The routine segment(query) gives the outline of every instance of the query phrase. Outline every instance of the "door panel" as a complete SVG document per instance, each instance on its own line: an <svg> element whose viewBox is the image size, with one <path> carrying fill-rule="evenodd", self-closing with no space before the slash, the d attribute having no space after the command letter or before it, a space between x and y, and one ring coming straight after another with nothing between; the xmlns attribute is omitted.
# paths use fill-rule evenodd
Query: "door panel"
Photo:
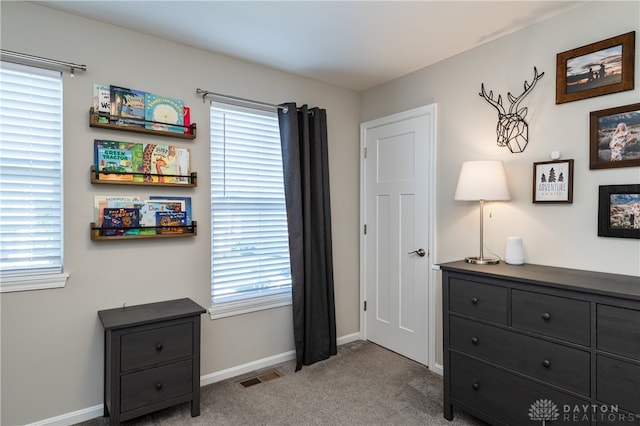
<svg viewBox="0 0 640 426"><path fill-rule="evenodd" d="M363 143L367 153L363 168L363 216L367 229L363 244L363 292L367 307L364 317L365 338L424 364L428 363L429 273L429 256L421 257L414 252L421 248L428 252L430 246L429 225L429 192L431 175L429 151L434 138L433 113L391 120L379 125L363 126Z"/></svg>

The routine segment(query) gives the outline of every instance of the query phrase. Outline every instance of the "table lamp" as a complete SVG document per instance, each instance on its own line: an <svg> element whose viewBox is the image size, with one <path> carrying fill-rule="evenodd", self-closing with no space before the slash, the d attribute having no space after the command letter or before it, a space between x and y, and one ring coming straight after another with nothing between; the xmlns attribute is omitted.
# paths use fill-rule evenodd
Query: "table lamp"
<svg viewBox="0 0 640 426"><path fill-rule="evenodd" d="M469 263L482 265L499 263L499 259L492 257L485 257L483 253L484 249L483 234L483 207L484 201L493 201L510 200L510 196L505 173L502 161L496 160L486 160L482 161L470 161L462 163L454 199L464 201L480 201L480 255L477 257L466 257L465 261Z"/></svg>

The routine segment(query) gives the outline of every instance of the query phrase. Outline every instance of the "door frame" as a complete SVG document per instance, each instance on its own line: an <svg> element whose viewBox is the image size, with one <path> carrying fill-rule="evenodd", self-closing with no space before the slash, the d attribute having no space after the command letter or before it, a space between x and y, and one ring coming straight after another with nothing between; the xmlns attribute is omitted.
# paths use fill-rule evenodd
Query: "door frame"
<svg viewBox="0 0 640 426"><path fill-rule="evenodd" d="M441 368L436 364L435 347L436 349L435 308L435 271L440 268L433 263L435 256L435 203L436 197L435 174L435 161L437 134L436 121L437 103L424 106L361 123L360 128L360 259L360 339L367 340L366 318L364 310L364 305L366 293L366 250L364 229L366 224L366 205L365 201L366 189L366 135L368 130L378 127L423 116L430 121L431 135L429 143L427 164L429 168L428 197L428 210L427 215L429 236L427 249L429 254L428 259L430 263L427 287L428 300L426 305L429 324L427 329L428 361L427 366L436 373L442 374Z"/></svg>

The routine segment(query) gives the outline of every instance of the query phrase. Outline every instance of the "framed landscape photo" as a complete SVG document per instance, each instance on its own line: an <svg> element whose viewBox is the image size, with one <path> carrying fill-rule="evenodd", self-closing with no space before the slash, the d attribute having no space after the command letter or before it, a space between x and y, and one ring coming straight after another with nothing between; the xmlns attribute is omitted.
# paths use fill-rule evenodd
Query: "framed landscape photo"
<svg viewBox="0 0 640 426"><path fill-rule="evenodd" d="M533 163L533 203L573 203L573 173L574 159L560 160L540 162Z"/></svg>
<svg viewBox="0 0 640 426"><path fill-rule="evenodd" d="M615 185L599 186L598 232L598 236L609 237L631 238L640 239L640 184L631 184L629 185Z"/></svg>
<svg viewBox="0 0 640 426"><path fill-rule="evenodd" d="M557 54L556 95L556 104L573 101L634 89L635 38L635 31L628 33Z"/></svg>
<svg viewBox="0 0 640 426"><path fill-rule="evenodd" d="M590 117L590 169L597 169L640 166L640 103L591 112Z"/></svg>

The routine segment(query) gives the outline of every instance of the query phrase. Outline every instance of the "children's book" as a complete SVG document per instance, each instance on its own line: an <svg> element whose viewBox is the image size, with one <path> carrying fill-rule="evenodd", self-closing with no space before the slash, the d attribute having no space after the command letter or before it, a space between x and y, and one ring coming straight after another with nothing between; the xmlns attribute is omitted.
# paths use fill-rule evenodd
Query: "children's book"
<svg viewBox="0 0 640 426"><path fill-rule="evenodd" d="M142 156L143 160L142 164L143 178L145 181L184 184L189 183L190 165L190 150L187 148L180 148L169 145L145 144Z"/></svg>
<svg viewBox="0 0 640 426"><path fill-rule="evenodd" d="M154 228L156 225L156 213L164 211L178 212L186 210L184 201L180 200L156 199L152 200L144 200L140 209L140 226L146 228ZM152 229L153 233L155 233L155 229Z"/></svg>
<svg viewBox="0 0 640 426"><path fill-rule="evenodd" d="M185 133L184 122L184 103L182 100L146 93L145 96L145 118L147 121L145 124L146 128L156 130L180 133Z"/></svg>
<svg viewBox="0 0 640 426"><path fill-rule="evenodd" d="M183 210L178 212L172 211L158 211L156 214L156 220L157 232L160 234L168 234L183 233L187 232L186 214Z"/></svg>
<svg viewBox="0 0 640 426"><path fill-rule="evenodd" d="M191 123L190 112L190 108L185 106L183 109L183 117L184 133L189 135L191 131L190 127Z"/></svg>
<svg viewBox="0 0 640 426"><path fill-rule="evenodd" d="M109 85L97 84L93 84L93 103L94 113L96 113L98 117L98 122L103 123L109 123L110 107L110 89Z"/></svg>
<svg viewBox="0 0 640 426"><path fill-rule="evenodd" d="M145 113L145 92L127 88L111 85L110 88L110 97L111 121L116 124L128 126L135 126L144 127Z"/></svg>
<svg viewBox="0 0 640 426"><path fill-rule="evenodd" d="M136 143L107 140L94 140L94 163L98 172L100 169L99 153L100 149L110 149L130 151L131 163L131 169L132 175L131 179L127 178L126 180L137 182L142 182L143 180L142 170L143 166L143 151L144 145L141 143ZM116 180L116 177L112 176L110 178L106 175L99 175L99 180Z"/></svg>
<svg viewBox="0 0 640 426"><path fill-rule="evenodd" d="M104 218L102 226L105 236L139 235L139 210L136 208L106 208L104 211Z"/></svg>
<svg viewBox="0 0 640 426"><path fill-rule="evenodd" d="M192 225L192 214L191 201L191 197L171 196L150 196L150 200L159 200L180 201L184 201L184 208L186 223L186 225Z"/></svg>
<svg viewBox="0 0 640 426"><path fill-rule="evenodd" d="M98 148L97 153L97 165L100 180L125 181L133 181L133 176L132 155L131 151L125 149L105 148Z"/></svg>
<svg viewBox="0 0 640 426"><path fill-rule="evenodd" d="M141 197L137 196L111 195L94 195L94 222L97 227L102 226L103 220L104 210L109 207L126 207L128 208L135 207L134 202L141 202ZM116 202L126 203L126 205L115 205Z"/></svg>

